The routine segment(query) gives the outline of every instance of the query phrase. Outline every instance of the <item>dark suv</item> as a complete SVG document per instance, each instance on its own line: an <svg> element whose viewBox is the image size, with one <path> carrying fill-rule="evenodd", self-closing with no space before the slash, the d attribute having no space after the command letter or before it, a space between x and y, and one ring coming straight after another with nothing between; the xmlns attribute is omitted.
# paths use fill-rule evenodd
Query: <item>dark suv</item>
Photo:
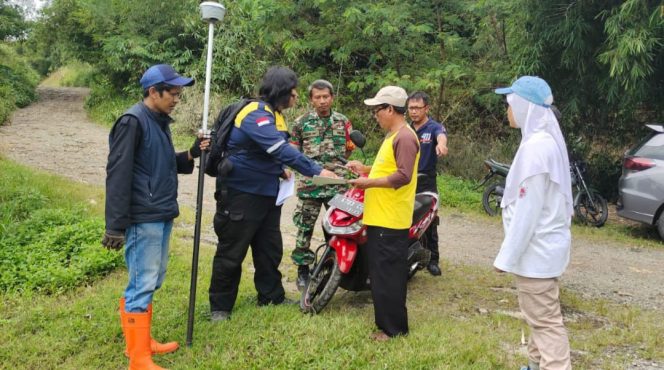
<svg viewBox="0 0 664 370"><path fill-rule="evenodd" d="M658 227L659 236L664 240L664 218L662 214L664 207L664 127L660 124L652 124L646 126L653 130L635 146L626 152L623 161L622 175L619 181L619 198L617 204L617 212L619 216Z"/></svg>

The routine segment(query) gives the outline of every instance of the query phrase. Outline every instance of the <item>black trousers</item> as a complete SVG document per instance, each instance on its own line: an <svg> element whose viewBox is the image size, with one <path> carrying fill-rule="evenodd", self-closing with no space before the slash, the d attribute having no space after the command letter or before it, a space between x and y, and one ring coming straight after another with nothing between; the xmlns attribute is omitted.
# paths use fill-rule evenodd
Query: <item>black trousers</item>
<svg viewBox="0 0 664 370"><path fill-rule="evenodd" d="M408 229L398 230L373 226L367 226L368 239L367 246L369 261L369 273L374 307L375 321L377 327L389 336L404 335L409 332L406 302L407 293L408 255Z"/></svg>
<svg viewBox="0 0 664 370"><path fill-rule="evenodd" d="M426 248L431 251L431 258L430 262L437 264L439 263L439 257L438 234L437 227L439 223L439 219L437 215L431 224L423 234L426 244ZM416 190L417 194L425 191L438 193L436 181L436 173L432 173L423 178L419 176Z"/></svg>
<svg viewBox="0 0 664 370"><path fill-rule="evenodd" d="M222 199L218 199L217 208L214 219L214 227L218 240L217 250L213 260L212 273L209 295L211 311L231 311L236 300L242 271L242 264L250 245L255 269L254 282L258 295L258 305L282 303L286 295L281 281L282 276L278 268L283 256L283 248L280 227L281 207L275 205L276 198L256 195L228 189L228 195Z"/></svg>

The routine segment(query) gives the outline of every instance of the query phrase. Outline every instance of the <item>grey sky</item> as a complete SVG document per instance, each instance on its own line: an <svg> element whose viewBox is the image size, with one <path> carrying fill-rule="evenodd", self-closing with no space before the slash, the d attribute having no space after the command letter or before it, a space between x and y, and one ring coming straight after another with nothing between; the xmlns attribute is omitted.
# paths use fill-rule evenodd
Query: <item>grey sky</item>
<svg viewBox="0 0 664 370"><path fill-rule="evenodd" d="M25 11L28 19L33 19L37 16L40 9L47 4L48 0L10 0L7 2L21 6Z"/></svg>

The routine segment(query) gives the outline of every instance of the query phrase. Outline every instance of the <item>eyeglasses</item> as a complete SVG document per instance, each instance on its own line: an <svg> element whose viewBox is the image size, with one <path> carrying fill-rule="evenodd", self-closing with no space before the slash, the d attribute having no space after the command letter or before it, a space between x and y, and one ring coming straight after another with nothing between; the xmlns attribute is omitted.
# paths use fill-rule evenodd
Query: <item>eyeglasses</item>
<svg viewBox="0 0 664 370"><path fill-rule="evenodd" d="M428 106L409 106L408 109L410 111L419 111L424 109Z"/></svg>
<svg viewBox="0 0 664 370"><path fill-rule="evenodd" d="M382 105L378 106L372 110L373 115L377 115L381 110L385 109L390 105Z"/></svg>
<svg viewBox="0 0 664 370"><path fill-rule="evenodd" d="M163 90L165 91L170 95L175 98L179 99L181 96L181 91L175 91L175 92L168 90Z"/></svg>

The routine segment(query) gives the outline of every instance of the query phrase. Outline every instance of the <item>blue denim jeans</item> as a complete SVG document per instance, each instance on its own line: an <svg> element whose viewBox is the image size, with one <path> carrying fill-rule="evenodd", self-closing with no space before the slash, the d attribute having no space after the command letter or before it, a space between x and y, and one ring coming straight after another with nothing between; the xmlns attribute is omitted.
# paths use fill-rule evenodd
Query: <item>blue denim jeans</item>
<svg viewBox="0 0 664 370"><path fill-rule="evenodd" d="M165 222L157 222L132 224L126 231L125 259L129 275L128 284L125 291L125 312L146 312L156 290L160 288L164 280L168 262L169 240L173 224L173 220Z"/></svg>

